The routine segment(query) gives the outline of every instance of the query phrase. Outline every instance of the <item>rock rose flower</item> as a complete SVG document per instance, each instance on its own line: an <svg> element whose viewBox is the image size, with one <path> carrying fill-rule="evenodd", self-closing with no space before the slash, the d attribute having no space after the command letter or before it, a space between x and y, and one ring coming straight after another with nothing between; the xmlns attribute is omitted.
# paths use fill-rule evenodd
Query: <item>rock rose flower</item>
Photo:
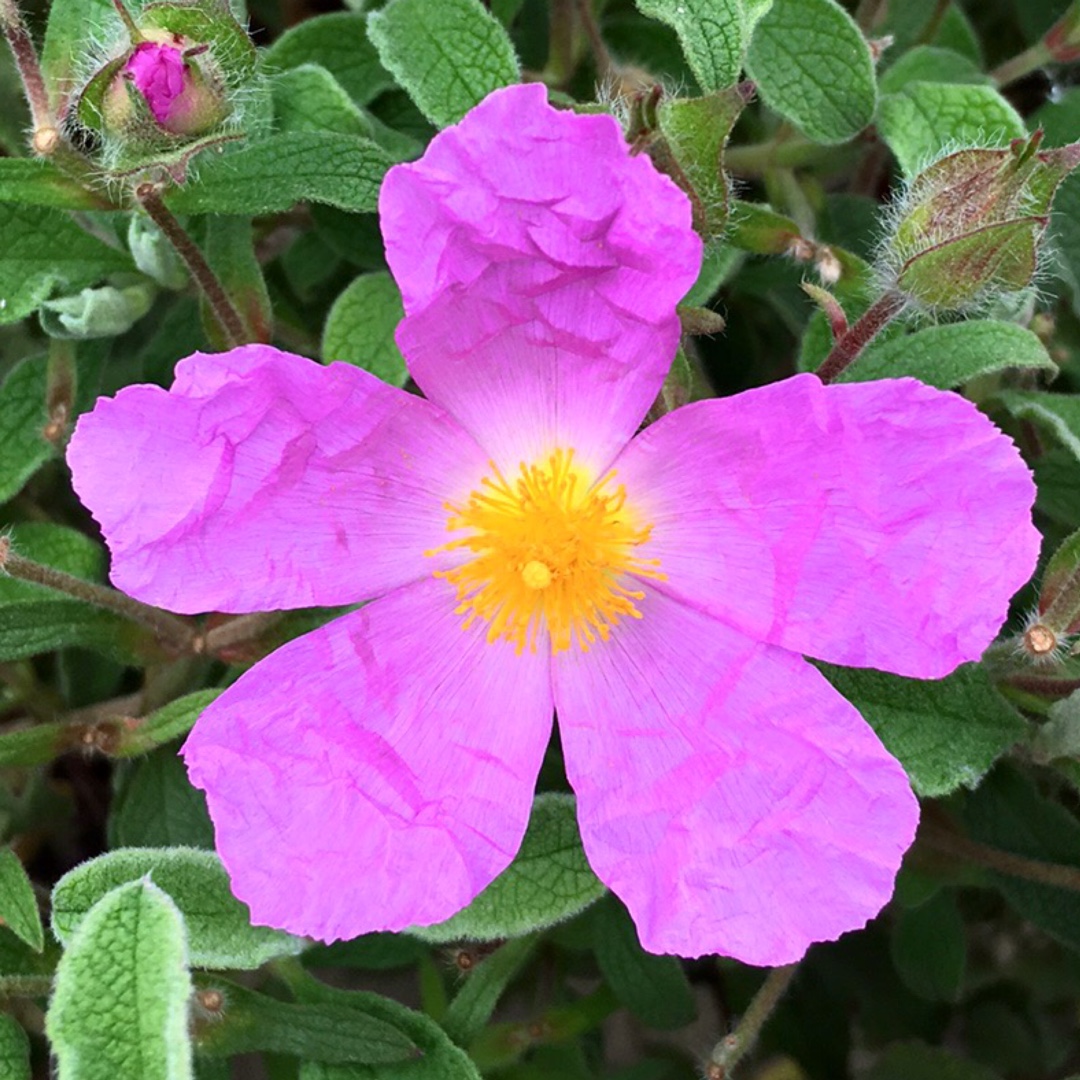
<svg viewBox="0 0 1080 1080"><path fill-rule="evenodd" d="M535 85L500 90L433 141L421 161L391 169L380 197L384 237L407 312L397 338L424 399L389 387L351 365L321 365L258 344L181 361L172 388L130 386L82 417L69 450L77 490L105 530L116 586L145 601L190 614L371 602L284 646L243 675L202 714L183 750L193 782L206 791L221 857L255 921L326 940L443 921L476 896L516 855L555 714L586 853L595 872L628 905L646 949L685 955L724 953L754 964L781 964L871 918L887 901L918 810L903 771L864 720L801 655L932 679L981 654L1034 563L1033 484L1013 445L967 401L906 379L827 387L810 375L680 409L635 435L660 387L680 337L675 305L696 278L701 250L685 196L644 157L632 157L613 118L553 111Z"/></svg>

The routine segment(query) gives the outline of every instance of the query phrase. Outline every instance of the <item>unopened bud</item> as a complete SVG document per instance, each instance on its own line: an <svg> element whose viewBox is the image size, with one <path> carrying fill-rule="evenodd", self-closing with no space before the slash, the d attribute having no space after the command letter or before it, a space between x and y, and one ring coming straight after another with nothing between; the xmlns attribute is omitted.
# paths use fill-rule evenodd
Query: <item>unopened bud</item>
<svg viewBox="0 0 1080 1080"><path fill-rule="evenodd" d="M119 288L110 285L84 289L78 294L47 301L42 304L39 315L43 329L52 337L74 339L90 339L115 336L124 333L149 311L156 291L155 287L145 282Z"/></svg>
<svg viewBox="0 0 1080 1080"><path fill-rule="evenodd" d="M1080 60L1080 0L1074 0L1063 16L1045 33L1043 41L1051 60L1061 63L1070 63Z"/></svg>
<svg viewBox="0 0 1080 1080"><path fill-rule="evenodd" d="M1057 635L1069 635L1080 632L1080 529L1069 536L1051 557L1044 574L1038 601L1038 625L1048 626Z"/></svg>
<svg viewBox="0 0 1080 1080"><path fill-rule="evenodd" d="M1080 143L1054 150L1040 151L1041 131L1028 138L1018 139L1003 149L971 148L947 155L916 175L895 216L896 225L883 250L897 289L915 303L950 310L961 309L995 292L1019 290L1029 285L1036 273L1039 245L1046 227L1052 199L1059 184L1080 162Z"/></svg>
<svg viewBox="0 0 1080 1080"><path fill-rule="evenodd" d="M44 156L49 156L54 153L61 140L60 134L57 128L49 124L36 129L32 138L32 148L37 155Z"/></svg>
<svg viewBox="0 0 1080 1080"><path fill-rule="evenodd" d="M1059 646L1059 639L1051 628L1041 623L1036 623L1025 630L1022 641L1024 649L1033 659L1045 659L1053 655Z"/></svg>

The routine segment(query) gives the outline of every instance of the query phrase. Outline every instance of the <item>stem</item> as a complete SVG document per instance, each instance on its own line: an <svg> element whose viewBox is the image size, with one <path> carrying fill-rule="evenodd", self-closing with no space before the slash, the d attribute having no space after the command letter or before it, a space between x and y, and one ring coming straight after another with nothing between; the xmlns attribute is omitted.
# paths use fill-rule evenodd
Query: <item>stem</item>
<svg viewBox="0 0 1080 1080"><path fill-rule="evenodd" d="M43 433L46 439L60 449L67 443L70 422L73 412L77 378L75 342L53 337L49 343L47 367L46 406L47 422Z"/></svg>
<svg viewBox="0 0 1080 1080"><path fill-rule="evenodd" d="M220 327L223 336L230 347L236 347L252 340L240 315L201 251L162 200L159 190L152 184L142 184L135 190L136 198L148 215L172 244L206 299Z"/></svg>
<svg viewBox="0 0 1080 1080"><path fill-rule="evenodd" d="M843 336L837 341L817 372L818 377L826 384L834 381L855 360L870 341L894 318L903 310L907 302L905 297L897 292L890 291L883 294Z"/></svg>
<svg viewBox="0 0 1080 1080"><path fill-rule="evenodd" d="M999 873L1037 883L1080 892L1080 869L1059 864L1050 863L1021 856L986 845L955 832L932 825L924 825L919 834L920 841L937 852L967 861Z"/></svg>
<svg viewBox="0 0 1080 1080"><path fill-rule="evenodd" d="M578 11L583 29L588 40L597 70L597 77L600 82L606 82L611 76L615 70L616 66L609 52L600 32L593 8L593 0L578 0Z"/></svg>
<svg viewBox="0 0 1080 1080"><path fill-rule="evenodd" d="M237 617L206 631L197 643L200 647L199 651L212 654L253 640L280 621L282 617L282 612L261 612Z"/></svg>
<svg viewBox="0 0 1080 1080"><path fill-rule="evenodd" d="M706 1070L707 1080L726 1080L737 1064L754 1046L761 1030L788 988L798 968L798 963L772 969L755 995L735 1030L716 1045L710 1055Z"/></svg>
<svg viewBox="0 0 1080 1080"><path fill-rule="evenodd" d="M952 0L937 0L937 4L935 9L919 37L917 44L931 44L938 32L942 22Z"/></svg>
<svg viewBox="0 0 1080 1080"><path fill-rule="evenodd" d="M551 0L549 20L549 44L548 69L556 84L563 85L570 79L574 69L574 0Z"/></svg>
<svg viewBox="0 0 1080 1080"><path fill-rule="evenodd" d="M1017 55L1004 62L990 73L991 77L1000 88L1015 82L1046 64L1051 62L1053 58L1044 41L1040 41Z"/></svg>
<svg viewBox="0 0 1080 1080"><path fill-rule="evenodd" d="M884 16L888 0L860 0L855 16L855 21L864 34L871 32Z"/></svg>
<svg viewBox="0 0 1080 1080"><path fill-rule="evenodd" d="M729 147L724 151L723 167L733 173L746 176L758 176L775 167L793 168L816 164L833 156L837 148L821 146L801 136L795 136L782 141L770 140L765 142Z"/></svg>
<svg viewBox="0 0 1080 1080"><path fill-rule="evenodd" d="M32 123L35 130L54 126L48 95L37 54L27 27L14 0L0 0L0 25L11 49L31 113Z"/></svg>
<svg viewBox="0 0 1080 1080"><path fill-rule="evenodd" d="M92 605L118 614L152 631L161 643L186 650L190 648L194 632L189 622L169 613L142 603L114 590L88 582L69 574L24 558L12 553L10 538L0 536L0 572L21 580L55 590Z"/></svg>

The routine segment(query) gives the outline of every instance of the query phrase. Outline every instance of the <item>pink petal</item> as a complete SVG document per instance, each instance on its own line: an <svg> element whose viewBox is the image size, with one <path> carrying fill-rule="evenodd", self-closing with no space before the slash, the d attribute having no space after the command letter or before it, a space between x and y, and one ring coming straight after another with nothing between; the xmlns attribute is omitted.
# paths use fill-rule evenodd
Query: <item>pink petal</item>
<svg viewBox="0 0 1080 1080"><path fill-rule="evenodd" d="M864 925L888 901L901 856L913 837L919 809L903 772L855 710L802 658L751 640L707 616L648 588L640 620L621 624L608 643L585 654L573 651L555 657L555 693L568 776L578 796L578 815L588 859L596 873L627 904L646 950L689 956L717 953L762 966L796 961L810 945Z"/></svg>
<svg viewBox="0 0 1080 1080"><path fill-rule="evenodd" d="M448 540L446 499L471 489L489 469L487 456L440 410L343 363L327 367L257 344L216 356L197 354L180 363L172 391L145 385L128 387L80 419L68 450L76 491L100 523L113 556L112 579L117 587L144 601L183 612L216 610L238 612L353 602L429 574L447 561L422 554Z"/></svg>
<svg viewBox="0 0 1080 1080"><path fill-rule="evenodd" d="M642 517L654 525L648 553L668 576L660 587L759 639L829 661L928 678L943 677L961 663L978 658L1004 622L1010 597L1031 576L1040 541L1030 519L1034 488L1030 474L1010 440L966 400L907 379L824 387L814 376L804 375L733 397L688 405L644 431L615 463L616 473Z"/></svg>
<svg viewBox="0 0 1080 1080"><path fill-rule="evenodd" d="M287 645L249 671L205 711L182 749L192 781L206 791L219 851L238 897L251 906L253 921L326 941L444 920L466 904L508 865L518 848L528 819L536 777L550 731L552 710L547 652L515 654L510 645L486 643L480 626L464 632L446 583L430 578L397 591Z"/></svg>
<svg viewBox="0 0 1080 1080"><path fill-rule="evenodd" d="M569 445L593 467L602 468L640 422L658 392L675 351L680 330L674 307L696 279L702 253L686 196L644 156L632 157L619 126L611 116L582 116L548 107L545 88L537 84L497 90L459 124L437 135L420 161L390 170L379 200L389 261L404 295L407 315L397 335L413 376L428 397L456 417L504 468L533 458L535 446Z"/></svg>
<svg viewBox="0 0 1080 1080"><path fill-rule="evenodd" d="M144 40L138 44L125 66L125 71L129 73L158 123L165 124L169 119L174 103L184 92L186 80L190 78L181 50L172 46Z"/></svg>
<svg viewBox="0 0 1080 1080"><path fill-rule="evenodd" d="M419 315L408 317L398 326L397 339L416 381L476 439L500 469L516 471L520 462L533 463L556 448L573 449L578 463L595 474L601 473L632 436L654 400L678 343L680 325L675 317L662 327L610 327L610 336L600 343L597 314L584 294L563 297L578 302L577 312L567 311L564 325L556 327L532 310L531 300L508 289L502 301L468 293L448 292L431 304ZM575 317L592 330L592 336L575 334L573 328Z"/></svg>

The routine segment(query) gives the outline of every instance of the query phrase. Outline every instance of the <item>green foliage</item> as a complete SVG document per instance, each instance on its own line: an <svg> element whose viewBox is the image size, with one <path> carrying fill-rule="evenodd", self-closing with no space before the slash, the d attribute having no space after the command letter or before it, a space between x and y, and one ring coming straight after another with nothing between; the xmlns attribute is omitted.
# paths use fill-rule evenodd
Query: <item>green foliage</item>
<svg viewBox="0 0 1080 1080"><path fill-rule="evenodd" d="M0 203L7 203L70 210L89 210L101 208L101 198L69 178L56 168L45 161L16 158L0 158Z"/></svg>
<svg viewBox="0 0 1080 1080"><path fill-rule="evenodd" d="M512 44L502 25L476 0L392 0L385 9L368 17L369 34L383 63L409 95L423 114L436 126L443 127L455 122L493 90L519 81L518 65Z"/></svg>
<svg viewBox="0 0 1080 1080"><path fill-rule="evenodd" d="M434 926L412 928L410 932L427 941L443 942L461 939L487 941L518 936L553 925L579 913L601 896L605 890L588 865L577 830L574 799L564 795L543 794L537 797L521 848L511 865L468 906L450 919Z"/></svg>
<svg viewBox="0 0 1080 1080"><path fill-rule="evenodd" d="M893 927L892 956L897 971L907 986L916 994L931 1001L954 1001L958 999L965 971L967 950L965 935L965 926L951 891L940 891L922 905L900 912Z"/></svg>
<svg viewBox="0 0 1080 1080"><path fill-rule="evenodd" d="M25 1031L12 1016L0 1012L0 1074L8 1080L32 1080L29 1040Z"/></svg>
<svg viewBox="0 0 1080 1080"><path fill-rule="evenodd" d="M510 982L518 975L535 950L538 943L536 937L524 937L506 943L484 959L466 975L445 1016L443 1026L452 1039L460 1045L467 1046L483 1029Z"/></svg>
<svg viewBox="0 0 1080 1080"><path fill-rule="evenodd" d="M636 0L638 9L644 14L671 26L677 33L688 63L700 87L707 92L721 90L734 84L739 78L751 30L749 16L743 0Z"/></svg>
<svg viewBox="0 0 1080 1080"><path fill-rule="evenodd" d="M1009 140L1024 135L1026 128L1020 116L997 90L989 86L955 83L929 82L912 82L901 90L882 99L877 116L877 129L896 157L905 176L912 177L946 149L959 146L1006 146Z"/></svg>
<svg viewBox="0 0 1080 1080"><path fill-rule="evenodd" d="M807 137L824 144L842 143L854 137L872 121L876 104L876 83L873 63L868 45L852 19L835 0L776 0L756 27L747 58L747 68L767 105L797 126Z"/></svg>
<svg viewBox="0 0 1080 1080"><path fill-rule="evenodd" d="M57 968L56 983L47 1018L47 1031L58 1060L59 1080L188 1080L192 1075L191 1049L187 1031L188 999L192 984L187 970L183 918L169 897L150 881L134 880L106 893L90 908Z"/></svg>
<svg viewBox="0 0 1080 1080"><path fill-rule="evenodd" d="M336 298L327 316L322 336L321 355L326 362L342 360L362 368L391 385L403 386L409 378L405 362L395 342L394 333L404 314L400 291L388 272L378 272L360 275Z"/></svg>
<svg viewBox="0 0 1080 1080"><path fill-rule="evenodd" d="M927 327L871 346L843 373L839 381L850 382L905 376L911 376L929 385L949 389L981 376L1014 369L1042 371L1051 379L1057 372L1057 366L1050 357L1043 342L1030 330L1012 323L975 319L962 322Z"/></svg>
<svg viewBox="0 0 1080 1080"><path fill-rule="evenodd" d="M1080 460L1080 398L1063 394L1034 391L1010 391L1001 392L997 397L997 401L1016 418L1029 421L1058 440L1065 449Z"/></svg>
<svg viewBox="0 0 1080 1080"><path fill-rule="evenodd" d="M20 859L10 848L2 848L0 852L0 921L7 926L23 941L37 952L41 952L44 946L44 933L33 888Z"/></svg>
<svg viewBox="0 0 1080 1080"><path fill-rule="evenodd" d="M46 402L46 362L44 357L36 356L22 361L9 373L0 386L0 501L6 501L16 495L30 477L47 461L56 456L56 447L44 437L48 416Z"/></svg>
<svg viewBox="0 0 1080 1080"><path fill-rule="evenodd" d="M255 968L276 957L295 954L305 946L301 940L277 930L251 925L247 907L232 895L227 874L213 853L183 848L160 849L130 848L120 849L87 862L66 874L54 888L52 902L52 930L61 942L68 944L99 899L120 885L148 877L171 898L184 917L188 936L188 956L193 967L231 968Z"/></svg>
<svg viewBox="0 0 1080 1080"><path fill-rule="evenodd" d="M895 1044L889 1047L867 1075L867 1080L912 1080L917 1077L921 1080L999 1080L999 1074L978 1064L958 1058L945 1049L914 1042Z"/></svg>
<svg viewBox="0 0 1080 1080"><path fill-rule="evenodd" d="M1027 730L1022 718L995 690L983 667L965 664L946 678L934 681L914 680L870 670L844 669L821 665L829 681L854 705L875 730L888 750L902 762L917 794L933 797L945 795L961 787L974 787L998 757L1019 740Z"/></svg>

